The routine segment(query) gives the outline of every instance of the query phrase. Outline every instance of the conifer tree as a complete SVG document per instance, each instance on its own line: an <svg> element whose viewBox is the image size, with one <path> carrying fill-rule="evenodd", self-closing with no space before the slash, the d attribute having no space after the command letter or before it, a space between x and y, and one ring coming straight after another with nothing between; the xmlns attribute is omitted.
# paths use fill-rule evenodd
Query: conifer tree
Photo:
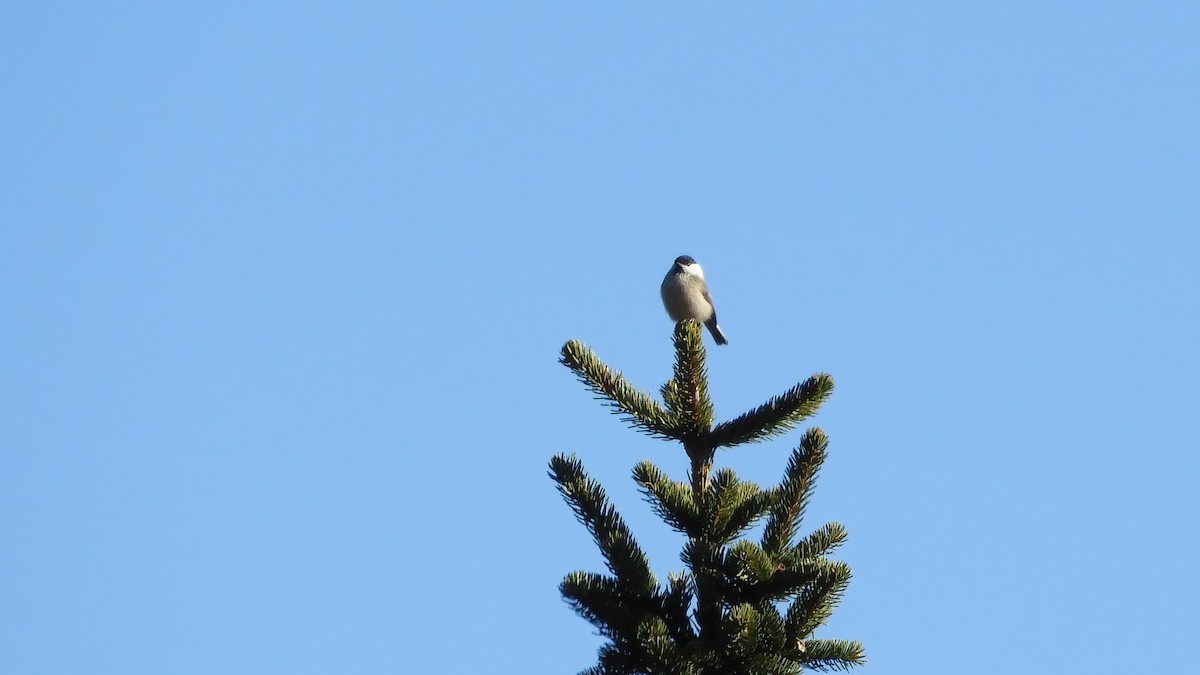
<svg viewBox="0 0 1200 675"><path fill-rule="evenodd" d="M599 650L598 663L579 675L764 675L848 669L866 662L860 642L812 637L815 630L828 619L851 579L849 566L827 558L848 536L841 525L831 522L803 536L797 535L828 443L820 429L808 429L791 455L779 484L769 489L739 479L731 469L712 470L716 450L780 437L816 411L834 389L830 375L816 374L756 408L727 421L715 424L699 324L689 320L676 324L674 376L661 388L661 403L629 383L580 342L566 342L559 360L631 427L650 436L681 443L691 465L688 482L675 481L651 461L639 462L632 475L655 513L687 539L681 555L685 569L660 582L626 524L576 456L557 454L550 462L550 477L602 552L609 574L577 571L566 576L559 588L566 602L608 640ZM762 535L754 541L742 535L764 518Z"/></svg>

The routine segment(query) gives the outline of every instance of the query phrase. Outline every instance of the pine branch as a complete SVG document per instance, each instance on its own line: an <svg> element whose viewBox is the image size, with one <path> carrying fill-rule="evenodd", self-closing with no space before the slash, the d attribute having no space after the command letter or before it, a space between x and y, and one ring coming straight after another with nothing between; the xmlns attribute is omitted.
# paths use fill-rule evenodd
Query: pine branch
<svg viewBox="0 0 1200 675"><path fill-rule="evenodd" d="M742 558L735 561L744 565L755 565L751 568L741 567L741 574L730 581L729 602L748 602L754 604L765 602L779 602L800 596L807 587L816 584L832 584L844 574L849 574L848 567L844 563L822 559L811 559L800 561L791 565L779 563L775 565L773 573L768 577L763 577L760 572L760 560Z"/></svg>
<svg viewBox="0 0 1200 675"><path fill-rule="evenodd" d="M564 599L577 614L594 625L602 635L614 639L634 637L639 622L644 614L646 602L630 596L618 579L599 574L583 572L573 572L564 578L558 587Z"/></svg>
<svg viewBox="0 0 1200 675"><path fill-rule="evenodd" d="M701 530L701 517L693 498L692 492L687 484L670 480L663 471L647 459L634 467L633 476L655 513L674 529L687 536L697 536Z"/></svg>
<svg viewBox="0 0 1200 675"><path fill-rule="evenodd" d="M674 333L674 344L676 352L673 377L660 389L669 414L676 423L674 437L682 442L691 462L691 481L694 501L701 501L702 495L708 488L715 450L710 438L714 417L712 402L708 392L708 379L705 364L706 353L703 344L700 325L692 320L677 323Z"/></svg>
<svg viewBox="0 0 1200 675"><path fill-rule="evenodd" d="M727 638L726 652L735 659L742 660L756 652L755 647L758 641L758 635L762 617L757 608L750 604L745 603L731 606L722 618L722 632Z"/></svg>
<svg viewBox="0 0 1200 675"><path fill-rule="evenodd" d="M703 538L715 544L724 544L725 540L717 534L723 527L738 504L738 489L740 482L734 472L726 467L716 472L702 501L702 509L704 517L704 529L702 534Z"/></svg>
<svg viewBox="0 0 1200 675"><path fill-rule="evenodd" d="M839 547L849 537L843 526L835 522L831 522L812 532L790 549L783 559L789 559L796 560L808 558L817 558L827 556Z"/></svg>
<svg viewBox="0 0 1200 675"><path fill-rule="evenodd" d="M710 577L721 579L737 579L739 570L736 565L732 562L729 550L724 547L702 539L691 539L684 545L681 555L681 559L688 567L692 574L693 578Z"/></svg>
<svg viewBox="0 0 1200 675"><path fill-rule="evenodd" d="M637 639L639 650L644 654L643 658L649 672L677 673L681 671L686 660L685 654L669 633L668 625L659 617L648 617L638 626Z"/></svg>
<svg viewBox="0 0 1200 675"><path fill-rule="evenodd" d="M731 561L726 549L701 539L690 539L683 547L681 558L690 571L696 598L695 620L699 630L699 638L707 643L712 643L716 631L720 631L721 609L723 600L736 590L737 568Z"/></svg>
<svg viewBox="0 0 1200 675"><path fill-rule="evenodd" d="M768 603L759 607L760 613L759 636L756 648L761 653L777 653L782 649L786 641L786 631L785 620L776 607Z"/></svg>
<svg viewBox="0 0 1200 675"><path fill-rule="evenodd" d="M737 580L743 588L749 589L767 582L772 579L777 571L778 566L765 551L752 542L745 540L740 540L730 548L728 558L738 570Z"/></svg>
<svg viewBox="0 0 1200 675"><path fill-rule="evenodd" d="M573 456L568 457L558 454L551 459L549 473L566 501L570 504L580 522L588 529L604 556L608 567L615 576L630 588L645 593L652 593L658 587L646 556L637 544L632 534L617 512L608 502L603 488L596 482L587 477L579 460Z"/></svg>
<svg viewBox="0 0 1200 675"><path fill-rule="evenodd" d="M628 424L639 431L655 437L669 439L679 436L676 419L645 392L636 389L618 372L611 370L587 347L575 340L570 340L561 349L560 362L574 372L579 380L595 393L598 399L605 400L615 414L621 415Z"/></svg>
<svg viewBox="0 0 1200 675"><path fill-rule="evenodd" d="M636 648L636 642L624 642L620 644L607 644L600 647L598 655L598 666L605 675L644 675L647 671L643 658L635 652Z"/></svg>
<svg viewBox="0 0 1200 675"><path fill-rule="evenodd" d="M678 422L678 430L684 439L697 439L710 432L714 418L713 406L708 391L708 380L705 362L706 356L699 324L693 321L685 321L677 324L674 333L674 344L676 354L673 379L662 387L663 398L669 412Z"/></svg>
<svg viewBox="0 0 1200 675"><path fill-rule="evenodd" d="M801 669L798 663L782 654L786 641L783 620L774 606L767 604L756 606L744 604L731 607L723 622L723 631L728 637L728 646L725 650L726 660L724 672L753 674L758 675L765 673L798 673Z"/></svg>
<svg viewBox="0 0 1200 675"><path fill-rule="evenodd" d="M618 579L594 573L573 572L560 583L560 592L575 612L598 628L599 633L619 644L639 646L650 651L650 663L668 658L676 663L683 655L679 646L688 644L696 638L688 613L692 598L686 577L672 575L666 588L650 597L626 589Z"/></svg>
<svg viewBox="0 0 1200 675"><path fill-rule="evenodd" d="M635 638L604 645L599 649L599 662L596 667L600 673L616 673L634 675L700 675L689 655L667 635L665 627L660 619L652 617L642 622Z"/></svg>
<svg viewBox="0 0 1200 675"><path fill-rule="evenodd" d="M806 432L799 445L793 452L786 467L783 481L775 491L777 499L772 507L762 538L763 549L773 553L779 553L790 543L803 518L809 500L815 485L815 477L826 456L828 439L820 429L812 428Z"/></svg>
<svg viewBox="0 0 1200 675"><path fill-rule="evenodd" d="M831 376L820 372L782 394L771 398L768 402L736 418L716 425L711 432L711 440L714 447L729 447L744 443L762 441L779 436L796 427L801 421L815 413L821 404L831 395L834 384Z"/></svg>
<svg viewBox="0 0 1200 675"><path fill-rule="evenodd" d="M706 527L704 536L715 543L726 544L740 534L766 513L775 498L771 492L765 492L757 485L751 482L740 481L731 469L721 469L715 476L709 489L710 498L706 500Z"/></svg>
<svg viewBox="0 0 1200 675"><path fill-rule="evenodd" d="M690 576L683 574L669 573L667 586L661 594L660 599L663 617L672 636L678 644L685 645L696 639L697 635L691 623L690 612L694 596L692 592Z"/></svg>
<svg viewBox="0 0 1200 675"><path fill-rule="evenodd" d="M799 675L802 671L802 667L795 661L785 657L767 653L769 654L759 654L747 663L743 672L755 675Z"/></svg>
<svg viewBox="0 0 1200 675"><path fill-rule="evenodd" d="M850 568L843 563L836 563L824 577L807 586L796 598L789 607L785 623L788 637L793 640L807 638L819 627L826 622L839 602L850 581L851 575Z"/></svg>
<svg viewBox="0 0 1200 675"><path fill-rule="evenodd" d="M802 641L802 647L797 649L795 658L810 670L829 671L847 670L857 665L865 665L866 660L862 644L856 641L820 639L813 639Z"/></svg>

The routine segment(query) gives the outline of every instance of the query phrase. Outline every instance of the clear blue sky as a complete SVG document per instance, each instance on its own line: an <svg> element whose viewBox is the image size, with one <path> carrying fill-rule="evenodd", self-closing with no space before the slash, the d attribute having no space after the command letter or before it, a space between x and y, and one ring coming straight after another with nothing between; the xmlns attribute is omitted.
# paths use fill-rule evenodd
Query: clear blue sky
<svg viewBox="0 0 1200 675"><path fill-rule="evenodd" d="M816 371L832 372L839 388L815 421L832 439L808 526L840 520L852 537L839 554L856 572L843 605L820 635L864 641L872 673L1194 673L1197 623L1200 330L1200 4L1182 2L834 3L360 3L8 3L0 17L0 509L0 671L7 674L572 673L591 664L600 639L560 601L555 585L572 569L601 570L601 559L544 474L552 453L574 451L607 487L662 573L678 568L678 538L648 513L628 474L645 457L682 476L682 451L624 429L555 360L564 340L578 338L651 391L670 375L670 329L657 288L673 257L689 253L704 264L731 346L710 353L717 415L728 418ZM776 481L797 435L719 456L748 479Z"/></svg>

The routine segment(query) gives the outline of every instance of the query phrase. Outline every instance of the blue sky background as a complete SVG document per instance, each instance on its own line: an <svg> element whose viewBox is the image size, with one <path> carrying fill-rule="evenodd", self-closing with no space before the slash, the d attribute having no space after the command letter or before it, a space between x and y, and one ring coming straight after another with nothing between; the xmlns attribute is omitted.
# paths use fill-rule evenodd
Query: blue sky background
<svg viewBox="0 0 1200 675"><path fill-rule="evenodd" d="M678 568L679 539L647 511L628 474L645 457L683 476L682 451L624 429L555 361L562 342L576 337L650 391L670 376L670 329L656 289L674 256L690 253L704 264L731 346L710 352L717 415L729 418L817 371L832 372L839 388L815 420L832 438L808 527L838 519L852 536L839 554L856 572L845 601L821 635L863 640L872 673L1194 673L1197 544L1200 198L1200 5L1193 2L825 3L158 3L8 3L0 18L0 571L0 673L573 673L591 664L600 639L560 601L555 585L572 569L601 570L599 555L544 473L553 452L576 451L621 508L661 573ZM775 482L798 435L719 456L748 479Z"/></svg>

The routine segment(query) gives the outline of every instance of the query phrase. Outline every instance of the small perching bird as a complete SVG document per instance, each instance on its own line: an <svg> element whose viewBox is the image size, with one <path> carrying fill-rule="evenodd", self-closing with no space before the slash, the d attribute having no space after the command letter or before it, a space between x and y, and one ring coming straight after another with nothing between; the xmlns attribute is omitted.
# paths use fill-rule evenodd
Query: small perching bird
<svg viewBox="0 0 1200 675"><path fill-rule="evenodd" d="M728 341L718 324L714 305L706 284L703 272L699 264L692 257L684 255L676 258L671 268L662 282L661 293L665 309L672 320L676 322L692 319L704 324L709 330L718 345L726 345Z"/></svg>

